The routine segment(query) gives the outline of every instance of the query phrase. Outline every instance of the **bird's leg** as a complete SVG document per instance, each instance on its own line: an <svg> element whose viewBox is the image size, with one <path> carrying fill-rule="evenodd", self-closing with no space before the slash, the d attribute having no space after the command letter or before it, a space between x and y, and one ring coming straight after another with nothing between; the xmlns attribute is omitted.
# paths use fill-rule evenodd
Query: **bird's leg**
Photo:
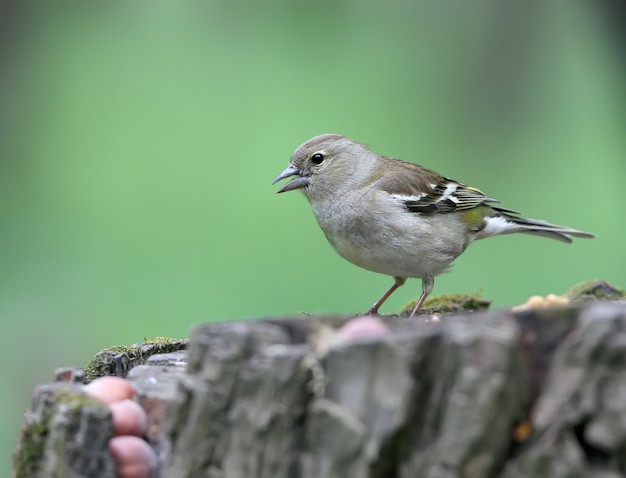
<svg viewBox="0 0 626 478"><path fill-rule="evenodd" d="M421 306L427 297L432 291L434 286L434 277L424 277L422 283L422 293L420 297L412 311L409 318L413 318L417 311Z"/></svg>
<svg viewBox="0 0 626 478"><path fill-rule="evenodd" d="M404 284L407 278L398 277L394 277L394 284L379 298L367 312L368 315L377 315L379 307L385 302L388 298L396 289Z"/></svg>

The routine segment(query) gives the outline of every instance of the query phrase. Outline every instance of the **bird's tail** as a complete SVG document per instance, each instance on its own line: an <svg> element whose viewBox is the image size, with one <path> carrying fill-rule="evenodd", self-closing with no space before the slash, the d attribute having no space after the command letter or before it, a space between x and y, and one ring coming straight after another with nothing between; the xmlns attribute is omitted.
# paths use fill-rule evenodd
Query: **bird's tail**
<svg viewBox="0 0 626 478"><path fill-rule="evenodd" d="M562 242L568 243L572 243L572 237L589 238L595 238L594 234L589 233L563 226L555 225L542 220L538 220L517 216L515 211L492 206L492 208L500 213L500 217L505 219L510 226L503 233L511 233L518 232L556 239Z"/></svg>

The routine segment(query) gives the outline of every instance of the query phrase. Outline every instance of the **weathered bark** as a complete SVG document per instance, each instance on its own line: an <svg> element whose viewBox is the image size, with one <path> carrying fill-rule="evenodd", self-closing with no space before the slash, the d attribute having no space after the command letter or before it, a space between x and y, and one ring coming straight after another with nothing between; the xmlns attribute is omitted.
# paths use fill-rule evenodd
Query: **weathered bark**
<svg viewBox="0 0 626 478"><path fill-rule="evenodd" d="M116 475L113 461L108 452L108 441L114 436L110 410L105 405L85 395L76 384L56 383L38 387L35 392L31 411L26 412L22 428L14 456L14 476L18 478L76 478L89 477L114 478Z"/></svg>
<svg viewBox="0 0 626 478"><path fill-rule="evenodd" d="M138 401L150 412L149 439L159 454L162 477L276 478L363 477L379 478L438 477L626 477L626 301L551 308L451 316L438 321L389 318L390 333L338 344L332 334L348 317L312 317L202 325L193 330L187 352L153 356L127 374L138 390ZM35 454L36 462L50 470L49 461L70 463L67 451L53 452L49 434L44 441L45 453ZM98 463L109 463L106 448L93 446L84 453ZM108 468L100 474L23 474L18 476L108 476ZM62 437L69 445L78 439L69 430ZM106 428L111 420L104 414L95 419ZM19 450L24 450L30 436L24 435ZM47 427L52 431L58 425L51 420Z"/></svg>

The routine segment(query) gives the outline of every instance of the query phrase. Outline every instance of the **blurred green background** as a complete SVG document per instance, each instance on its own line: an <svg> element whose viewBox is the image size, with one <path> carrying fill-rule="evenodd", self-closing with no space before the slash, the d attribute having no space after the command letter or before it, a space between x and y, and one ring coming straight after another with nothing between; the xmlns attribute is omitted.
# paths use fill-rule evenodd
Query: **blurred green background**
<svg viewBox="0 0 626 478"><path fill-rule="evenodd" d="M264 2L222 0L192 3L163 1L68 5L0 3L0 319L3 329L0 446L0 475L9 476L10 450L34 384L48 380L55 366L84 365L93 353L109 345L138 342L149 336L185 336L193 323L296 313L355 313L365 310L391 283L391 279L362 270L340 259L325 241L304 198L298 193L276 196L271 181L285 167L294 148L317 133L337 132L367 143L377 152L418 162L478 188L526 215L597 233L598 239L567 245L523 235L492 239L474 244L436 284L435 293L483 291L499 308L522 302L531 294L559 293L580 280L603 278L626 287L624 261L626 152L625 45L618 2L377 2L373 0ZM383 309L389 314L419 294L421 286L415 279L397 292Z"/></svg>

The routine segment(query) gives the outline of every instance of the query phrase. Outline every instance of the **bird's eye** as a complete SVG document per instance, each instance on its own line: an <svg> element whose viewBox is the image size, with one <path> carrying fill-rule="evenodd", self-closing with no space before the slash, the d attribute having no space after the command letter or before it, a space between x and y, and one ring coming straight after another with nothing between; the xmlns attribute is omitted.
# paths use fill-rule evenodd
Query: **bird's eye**
<svg viewBox="0 0 626 478"><path fill-rule="evenodd" d="M322 163L324 160L325 159L323 154L321 153L316 153L311 156L311 160L313 163L318 165Z"/></svg>

